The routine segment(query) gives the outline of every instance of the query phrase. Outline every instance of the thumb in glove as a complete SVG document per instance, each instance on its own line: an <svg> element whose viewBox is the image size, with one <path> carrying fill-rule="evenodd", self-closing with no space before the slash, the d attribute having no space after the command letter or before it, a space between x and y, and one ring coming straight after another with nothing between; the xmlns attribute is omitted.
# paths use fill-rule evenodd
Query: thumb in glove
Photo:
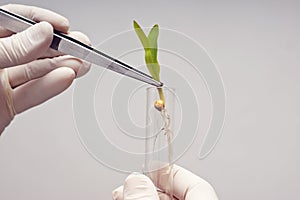
<svg viewBox="0 0 300 200"><path fill-rule="evenodd" d="M159 200L159 197L156 188L150 179L146 176L141 174L133 173L126 178L124 185L118 188L112 192L113 199L116 200Z"/></svg>

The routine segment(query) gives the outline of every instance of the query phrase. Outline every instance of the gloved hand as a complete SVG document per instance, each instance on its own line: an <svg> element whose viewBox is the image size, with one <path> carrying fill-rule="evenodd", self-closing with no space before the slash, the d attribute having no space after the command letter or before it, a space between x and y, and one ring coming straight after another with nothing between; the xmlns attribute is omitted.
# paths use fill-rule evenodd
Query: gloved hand
<svg viewBox="0 0 300 200"><path fill-rule="evenodd" d="M127 177L125 181L124 186L121 186L113 191L112 196L114 200L157 200L170 199L166 193L162 192L157 192L156 189L157 186L161 191L165 191L166 186L165 179L153 180L157 177L163 177L164 173L164 169L161 169L154 172L150 177L152 177L152 180L146 176L141 174L132 174ZM174 164L172 173L173 175L173 194L175 199L184 200L218 200L217 196L213 188L209 183L187 170ZM156 187L152 182L157 183Z"/></svg>
<svg viewBox="0 0 300 200"><path fill-rule="evenodd" d="M89 70L90 64L76 58L66 55L61 55L56 51L49 49L53 36L53 28L69 35L87 44L91 44L89 40L86 36L79 32L68 32L69 27L69 23L67 19L51 11L35 7L19 5L11 5L1 6L1 8L21 15L40 23L35 25L20 33L14 34L0 26L0 134L11 121L15 115L24 111L32 107L40 104L60 93L70 86L74 78L83 75Z"/></svg>

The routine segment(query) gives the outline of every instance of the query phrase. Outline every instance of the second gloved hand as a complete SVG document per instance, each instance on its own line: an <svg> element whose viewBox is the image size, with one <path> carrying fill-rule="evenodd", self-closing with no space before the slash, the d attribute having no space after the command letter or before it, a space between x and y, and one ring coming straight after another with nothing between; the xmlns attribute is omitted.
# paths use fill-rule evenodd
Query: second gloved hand
<svg viewBox="0 0 300 200"><path fill-rule="evenodd" d="M16 34L11 33L11 32L0 27L0 134L11 121L15 115L42 103L65 90L72 83L73 79L86 73L90 69L90 64L76 58L66 55L60 55L56 52L49 49L53 36L53 28L65 33L87 44L91 44L89 40L84 34L77 32L68 32L69 27L69 23L67 19L51 11L35 7L19 5L7 5L0 8L22 15L35 21L40 22L24 31Z"/></svg>
<svg viewBox="0 0 300 200"><path fill-rule="evenodd" d="M153 182L157 183L156 187L153 184L149 178L141 174L130 174L126 179L124 185L119 187L112 192L112 196L114 200L166 200L170 199L168 195L164 193L166 185L165 180L166 179L152 180ZM172 173L173 175L173 187L174 199L185 200L218 200L217 196L212 186L206 181L196 175L185 169L174 164ZM160 169L150 174L150 177L163 177L162 174L165 174L164 169ZM161 191L157 192L156 189L157 186Z"/></svg>

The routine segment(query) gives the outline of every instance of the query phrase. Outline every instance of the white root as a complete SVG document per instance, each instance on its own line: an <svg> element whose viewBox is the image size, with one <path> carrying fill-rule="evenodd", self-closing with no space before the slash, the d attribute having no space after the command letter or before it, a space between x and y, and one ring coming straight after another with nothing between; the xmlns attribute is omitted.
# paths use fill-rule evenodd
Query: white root
<svg viewBox="0 0 300 200"><path fill-rule="evenodd" d="M170 126L171 122L170 117L166 109L162 109L160 112L163 120L163 124L164 123L162 128L161 129L161 130L155 137L153 145L153 153L155 149L155 143L156 145L157 138L161 132L162 130L167 138L168 148L168 164L171 171L172 167L172 156L173 158L172 149L171 141L172 139L172 132L170 128Z"/></svg>

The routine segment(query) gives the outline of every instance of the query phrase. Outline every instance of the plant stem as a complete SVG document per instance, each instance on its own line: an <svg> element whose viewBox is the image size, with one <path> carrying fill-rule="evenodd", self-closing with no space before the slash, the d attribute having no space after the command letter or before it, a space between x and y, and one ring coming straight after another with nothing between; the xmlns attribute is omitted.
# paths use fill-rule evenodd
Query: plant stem
<svg viewBox="0 0 300 200"><path fill-rule="evenodd" d="M162 88L157 88L158 90L159 96L161 101L162 100L165 104L165 100L163 90Z"/></svg>

